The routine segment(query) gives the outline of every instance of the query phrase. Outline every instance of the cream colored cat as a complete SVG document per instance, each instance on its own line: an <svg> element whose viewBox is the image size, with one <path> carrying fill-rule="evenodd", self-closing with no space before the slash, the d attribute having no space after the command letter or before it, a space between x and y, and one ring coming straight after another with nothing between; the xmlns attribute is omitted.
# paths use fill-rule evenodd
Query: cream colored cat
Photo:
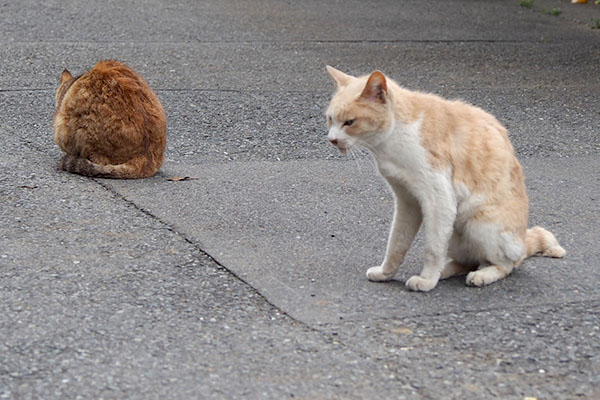
<svg viewBox="0 0 600 400"><path fill-rule="evenodd" d="M330 142L344 153L356 146L367 148L375 159L380 173L390 185L395 197L395 210L385 258L382 264L368 269L367 277L374 282L393 279L421 224L424 236L424 264L420 275L409 278L405 285L415 291L430 291L442 279L467 273L466 284L474 286L483 286L504 278L527 257L538 253L551 257L563 257L566 253L551 233L540 227L528 228L528 200L521 168L504 127L491 115L478 108L459 101L448 101L434 95L410 91L402 88L379 71L357 78L327 66L327 70L338 86L327 112Z"/></svg>

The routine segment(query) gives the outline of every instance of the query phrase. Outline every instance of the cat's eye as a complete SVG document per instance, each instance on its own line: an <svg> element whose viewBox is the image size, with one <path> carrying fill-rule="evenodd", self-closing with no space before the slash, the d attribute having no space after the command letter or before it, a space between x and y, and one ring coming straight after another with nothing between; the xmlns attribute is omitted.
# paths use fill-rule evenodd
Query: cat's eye
<svg viewBox="0 0 600 400"><path fill-rule="evenodd" d="M354 124L355 120L356 119L349 119L351 120L346 120L343 124L342 126L352 126Z"/></svg>

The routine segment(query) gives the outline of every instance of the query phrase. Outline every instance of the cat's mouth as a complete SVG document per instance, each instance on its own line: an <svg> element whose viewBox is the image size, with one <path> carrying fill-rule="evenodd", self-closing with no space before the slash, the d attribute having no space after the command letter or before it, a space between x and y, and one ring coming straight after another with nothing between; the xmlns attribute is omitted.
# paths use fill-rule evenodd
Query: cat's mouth
<svg viewBox="0 0 600 400"><path fill-rule="evenodd" d="M337 148L342 154L347 154L350 150L351 145L348 144L334 139L335 140L330 140L331 144Z"/></svg>
<svg viewBox="0 0 600 400"><path fill-rule="evenodd" d="M337 146L338 150L343 154L348 154L349 150L349 148L341 146Z"/></svg>

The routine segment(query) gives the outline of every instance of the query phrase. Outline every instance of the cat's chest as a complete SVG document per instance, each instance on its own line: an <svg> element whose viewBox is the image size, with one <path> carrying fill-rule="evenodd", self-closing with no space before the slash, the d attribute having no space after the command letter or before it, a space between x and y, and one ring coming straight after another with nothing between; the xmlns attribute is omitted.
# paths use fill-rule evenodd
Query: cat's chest
<svg viewBox="0 0 600 400"><path fill-rule="evenodd" d="M386 149L374 157L376 161L379 173L387 179L416 179L428 174L432 171L432 167L428 161L425 150L420 145L409 142L406 145L395 142L388 144Z"/></svg>
<svg viewBox="0 0 600 400"><path fill-rule="evenodd" d="M377 160L377 167L380 174L384 178L389 181L403 181L410 178L412 174L410 170L406 168L402 165L390 160Z"/></svg>
<svg viewBox="0 0 600 400"><path fill-rule="evenodd" d="M398 123L394 132L386 137L375 150L374 154L380 174L387 178L391 178L408 177L421 175L431 170L431 166L428 160L426 151L421 142L421 120L414 123L402 125Z"/></svg>
<svg viewBox="0 0 600 400"><path fill-rule="evenodd" d="M413 160L409 163L401 162L397 160L384 160L378 159L377 164L379 173L388 183L395 193L397 187L407 191L420 201L436 197L436 193L447 192L451 192L449 178L449 173L440 171L433 171L427 163L422 163L417 160Z"/></svg>
<svg viewBox="0 0 600 400"><path fill-rule="evenodd" d="M429 162L424 149L418 143L407 141L403 147L398 142L394 143L394 147L388 147L386 152L375 155L378 171L393 189L400 187L410 193L421 202L428 202L432 199L445 199L450 202L455 203L451 179L451 169L436 170Z"/></svg>

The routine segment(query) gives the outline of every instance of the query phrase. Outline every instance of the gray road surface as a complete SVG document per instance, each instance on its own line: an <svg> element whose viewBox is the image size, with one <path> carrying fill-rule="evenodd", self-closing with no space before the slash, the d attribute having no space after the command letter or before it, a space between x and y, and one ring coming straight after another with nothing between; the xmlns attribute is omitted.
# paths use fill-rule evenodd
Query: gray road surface
<svg viewBox="0 0 600 400"><path fill-rule="evenodd" d="M0 5L0 131L4 150L0 166L0 399L168 399L217 398L396 399L485 398L592 399L600 397L600 233L600 30L590 28L600 16L600 4L572 5L566 0L536 0L531 10L516 1L210 1L139 2L7 2ZM531 203L531 222L552 229L568 252L564 260L532 258L510 277L486 288L466 288L463 279L450 279L426 294L407 292L402 282L421 268L420 237L394 282L368 283L364 270L382 261L393 201L367 154L349 160L327 144L323 113L334 88L323 67L328 63L355 75L381 69L406 87L470 101L495 114L506 125L525 170ZM66 67L78 75L103 58L121 59L142 74L156 90L169 116L167 163L156 177L138 181L90 179L56 171L61 152L52 141L51 123L55 90L60 71ZM562 9L558 17L547 13L553 6ZM193 179L173 182L173 176Z"/></svg>

